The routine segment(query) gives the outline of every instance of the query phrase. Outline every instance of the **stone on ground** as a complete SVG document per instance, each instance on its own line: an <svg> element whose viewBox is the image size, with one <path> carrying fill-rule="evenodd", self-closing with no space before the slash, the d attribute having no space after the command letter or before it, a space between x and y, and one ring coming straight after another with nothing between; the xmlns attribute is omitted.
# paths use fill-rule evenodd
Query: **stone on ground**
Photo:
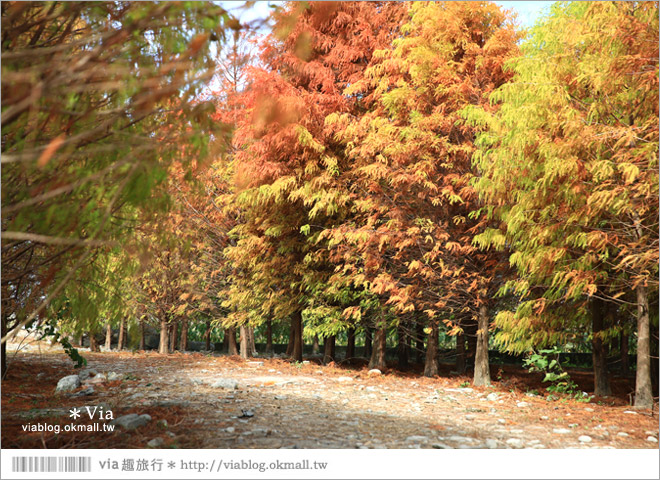
<svg viewBox="0 0 660 480"><path fill-rule="evenodd" d="M56 392L65 392L72 391L79 387L80 387L81 383L80 379L78 375L70 375L60 379L56 387Z"/></svg>
<svg viewBox="0 0 660 480"><path fill-rule="evenodd" d="M90 386L80 391L70 395L72 397L78 397L91 395L95 393L95 391L93 387Z"/></svg>
<svg viewBox="0 0 660 480"><path fill-rule="evenodd" d="M156 437L148 442L147 445L150 448L158 448L160 447L164 444L164 440L162 438L158 437Z"/></svg>
<svg viewBox="0 0 660 480"><path fill-rule="evenodd" d="M522 440L517 438L511 438L506 441L506 444L513 448L523 448L524 445Z"/></svg>
<svg viewBox="0 0 660 480"><path fill-rule="evenodd" d="M137 415L139 414L128 414L123 416L119 417L111 422L112 425L117 425L127 430L133 430L142 426L146 425L152 418L147 414Z"/></svg>
<svg viewBox="0 0 660 480"><path fill-rule="evenodd" d="M217 380L212 384L211 383L211 387L216 388L233 389L237 389L239 384L240 383L236 380L231 378L221 378Z"/></svg>

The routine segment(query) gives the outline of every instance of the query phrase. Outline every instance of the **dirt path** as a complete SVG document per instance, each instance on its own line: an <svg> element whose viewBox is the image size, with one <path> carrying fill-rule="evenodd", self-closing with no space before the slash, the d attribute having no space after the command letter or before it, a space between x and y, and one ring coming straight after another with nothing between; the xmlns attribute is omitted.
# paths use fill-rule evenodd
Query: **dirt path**
<svg viewBox="0 0 660 480"><path fill-rule="evenodd" d="M86 354L89 363L82 373L95 392L87 396L51 395L59 378L74 371L69 360L61 354L38 355L30 353L18 356L3 387L2 400L3 447L143 447L156 438L163 439L163 447L198 448L657 448L658 419L647 412L635 412L624 406L609 406L576 402L572 400L552 402L495 384L493 388L461 388L461 378L429 379L398 374L369 375L366 368L353 370L312 364L294 364L278 359L260 359L247 363L239 358L193 354L170 355L118 353ZM20 435L19 427L27 422L70 422L65 410L74 406L100 405L112 410L115 418L129 413L148 414L153 418L149 424L135 430L92 435ZM118 373L117 380L94 383L94 374ZM40 375L39 382L33 387L19 387Z"/></svg>

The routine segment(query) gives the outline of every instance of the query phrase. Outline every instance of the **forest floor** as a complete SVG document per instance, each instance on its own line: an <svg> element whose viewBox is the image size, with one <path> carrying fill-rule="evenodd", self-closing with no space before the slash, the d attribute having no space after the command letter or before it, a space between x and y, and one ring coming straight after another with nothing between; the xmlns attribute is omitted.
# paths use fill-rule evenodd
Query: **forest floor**
<svg viewBox="0 0 660 480"><path fill-rule="evenodd" d="M192 353L165 355L149 352L83 353L88 363L83 369L74 369L69 358L57 350L10 355L9 371L2 383L2 448L195 448L648 448L657 449L658 425L657 404L653 411L633 411L626 398L629 382L614 382L618 396L594 398L588 403L567 399L549 401L537 374L530 374L520 368L492 366L493 386L482 388L465 387L471 378L447 373L437 378L423 378L419 374L387 370L381 375L370 375L365 364L351 366L292 363L280 358L256 358L248 362L238 357ZM148 414L152 419L134 430L117 427L114 432L64 432L66 424L107 424L111 421L85 415L74 421L69 414L71 407L98 406L112 411L114 419L129 414ZM86 379L82 386L69 393L54 394L59 379L73 373ZM49 425L50 432L25 432L26 425ZM572 376L581 386L589 377L587 372L572 372ZM53 430L58 424L61 430L57 435Z"/></svg>

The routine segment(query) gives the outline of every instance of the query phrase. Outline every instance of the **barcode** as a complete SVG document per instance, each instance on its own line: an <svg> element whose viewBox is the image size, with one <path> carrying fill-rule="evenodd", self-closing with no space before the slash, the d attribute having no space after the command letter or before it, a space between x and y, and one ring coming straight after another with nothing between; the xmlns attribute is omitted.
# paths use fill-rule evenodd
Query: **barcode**
<svg viewBox="0 0 660 480"><path fill-rule="evenodd" d="M12 472L91 472L91 457L66 457L22 456L20 457L12 457Z"/></svg>

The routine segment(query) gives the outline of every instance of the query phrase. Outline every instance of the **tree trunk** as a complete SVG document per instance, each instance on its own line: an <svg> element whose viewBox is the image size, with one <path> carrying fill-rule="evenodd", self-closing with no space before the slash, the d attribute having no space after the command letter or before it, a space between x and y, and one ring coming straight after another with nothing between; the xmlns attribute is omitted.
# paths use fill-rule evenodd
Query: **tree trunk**
<svg viewBox="0 0 660 480"><path fill-rule="evenodd" d="M205 344L205 348L206 352L211 350L211 322L207 320L206 323L206 327L204 335Z"/></svg>
<svg viewBox="0 0 660 480"><path fill-rule="evenodd" d="M650 324L650 353L651 363L650 370L652 393L654 399L658 397L660 374L660 365L659 360L660 354L660 334L659 327L652 322ZM649 310L653 309L657 311L659 309L657 304L654 306L649 305Z"/></svg>
<svg viewBox="0 0 660 480"><path fill-rule="evenodd" d="M465 335L462 333L456 335L456 370L459 375L463 375L466 370L465 339Z"/></svg>
<svg viewBox="0 0 660 480"><path fill-rule="evenodd" d="M183 351L187 351L189 349L188 330L188 320L183 318L181 326L181 330L179 346L179 350Z"/></svg>
<svg viewBox="0 0 660 480"><path fill-rule="evenodd" d="M291 322L293 333L293 339L294 339L291 357L294 361L302 362L303 358L303 345L302 336L303 332L302 317L302 311L297 311L292 314L291 318Z"/></svg>
<svg viewBox="0 0 660 480"><path fill-rule="evenodd" d="M272 322L271 320L267 320L266 325L266 340L265 353L269 354L272 353L273 349L273 345L272 338L273 340L272 329Z"/></svg>
<svg viewBox="0 0 660 480"><path fill-rule="evenodd" d="M474 320L470 319L467 323L465 329L465 336L467 341L466 362L469 369L474 365L476 354L477 336L478 324Z"/></svg>
<svg viewBox="0 0 660 480"><path fill-rule="evenodd" d="M387 332L385 328L381 327L376 329L373 344L372 352L369 364L369 369L378 369L382 371L386 369L386 338Z"/></svg>
<svg viewBox="0 0 660 480"><path fill-rule="evenodd" d="M630 374L629 355L629 336L623 332L620 335L620 346L621 368L621 373L623 376L627 376Z"/></svg>
<svg viewBox="0 0 660 480"><path fill-rule="evenodd" d="M80 334L77 339L77 346L79 347L83 347L83 334Z"/></svg>
<svg viewBox="0 0 660 480"><path fill-rule="evenodd" d="M424 345L424 337L425 337L423 324L420 318L418 318L415 325L416 331L416 353L415 357L417 363L422 363L424 359L424 354L425 350Z"/></svg>
<svg viewBox="0 0 660 480"><path fill-rule="evenodd" d="M104 346L107 351L111 351L112 333L112 327L110 322L109 321L106 325L106 331L105 344Z"/></svg>
<svg viewBox="0 0 660 480"><path fill-rule="evenodd" d="M324 338L324 352L323 363L326 364L334 361L335 357L336 341L336 337L334 335Z"/></svg>
<svg viewBox="0 0 660 480"><path fill-rule="evenodd" d="M169 349L170 353L173 353L176 349L177 345L178 327L178 323L175 321L173 321L170 326L170 339Z"/></svg>
<svg viewBox="0 0 660 480"><path fill-rule="evenodd" d="M348 359L355 357L355 330L354 328L350 328L347 332L347 341L346 354L345 358Z"/></svg>
<svg viewBox="0 0 660 480"><path fill-rule="evenodd" d="M408 350L407 337L403 327L399 326L397 330L398 344L398 368L402 370L407 370L409 367L409 354Z"/></svg>
<svg viewBox="0 0 660 480"><path fill-rule="evenodd" d="M91 352L100 352L99 345L94 334L95 333L89 332L90 347L89 347Z"/></svg>
<svg viewBox="0 0 660 480"><path fill-rule="evenodd" d="M225 329L225 337L227 341L227 351L228 355L233 356L238 355L238 348L236 336L236 331L235 327Z"/></svg>
<svg viewBox="0 0 660 480"><path fill-rule="evenodd" d="M424 376L429 377L433 377L438 375L438 362L437 358L438 352L438 337L439 329L436 321L431 321L431 331L428 336L427 343L425 363Z"/></svg>
<svg viewBox="0 0 660 480"><path fill-rule="evenodd" d="M243 325L241 325L239 330L240 334L240 356L245 359L250 358L250 354L248 329Z"/></svg>
<svg viewBox="0 0 660 480"><path fill-rule="evenodd" d="M483 304L479 308L477 338L474 375L473 384L476 386L486 386L491 384L489 367L488 346L488 339L489 321L487 305Z"/></svg>
<svg viewBox="0 0 660 480"><path fill-rule="evenodd" d="M146 347L146 338L145 325L144 320L140 320L140 333L139 350L145 351Z"/></svg>
<svg viewBox="0 0 660 480"><path fill-rule="evenodd" d="M166 320L161 319L160 324L160 331L159 348L158 352L161 354L165 354L169 353L169 326Z"/></svg>
<svg viewBox="0 0 660 480"><path fill-rule="evenodd" d="M291 357L293 353L294 346L295 340L295 334L294 321L292 317L291 319L289 337L286 352L287 357Z"/></svg>
<svg viewBox="0 0 660 480"><path fill-rule="evenodd" d="M364 352L364 356L367 358L370 358L372 354L372 331L370 327L366 327L365 330Z"/></svg>
<svg viewBox="0 0 660 480"><path fill-rule="evenodd" d="M126 322L123 316L120 322L118 339L117 350L119 351L123 350L125 348L126 340Z"/></svg>
<svg viewBox="0 0 660 480"><path fill-rule="evenodd" d="M638 312L637 325L637 360L636 381L634 406L637 408L652 408L653 404L652 387L650 367L650 333L648 300L647 289L645 286L638 286L636 290L637 296L637 308Z"/></svg>
<svg viewBox="0 0 660 480"><path fill-rule="evenodd" d="M320 352L319 338L317 334L315 334L313 338L312 351L312 353L316 355L317 354Z"/></svg>
<svg viewBox="0 0 660 480"><path fill-rule="evenodd" d="M249 327L247 330L248 336L248 347L250 356L253 357L257 355L257 353L255 341L255 332L253 327Z"/></svg>
<svg viewBox="0 0 660 480"><path fill-rule="evenodd" d="M603 301L593 297L590 302L592 322L592 358L594 378L594 394L598 396L611 396L611 390L607 368L607 361L606 354L601 334L604 329L605 306Z"/></svg>

